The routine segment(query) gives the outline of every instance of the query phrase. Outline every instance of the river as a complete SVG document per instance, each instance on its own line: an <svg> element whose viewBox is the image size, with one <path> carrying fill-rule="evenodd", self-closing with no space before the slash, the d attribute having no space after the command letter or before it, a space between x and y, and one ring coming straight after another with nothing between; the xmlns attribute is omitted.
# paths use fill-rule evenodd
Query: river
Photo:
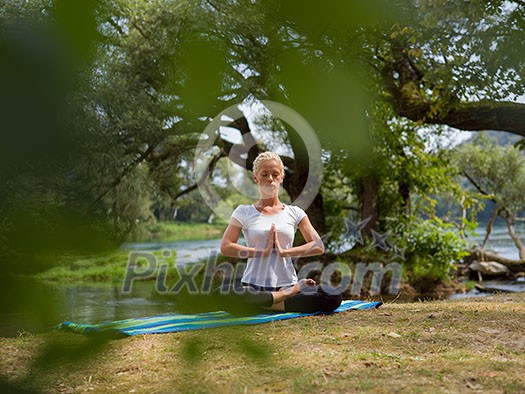
<svg viewBox="0 0 525 394"><path fill-rule="evenodd" d="M129 295L122 292L122 283L90 283L60 284L48 283L44 284L37 282L29 284L26 280L23 285L32 289L32 295L27 297L46 298L50 301L45 303L41 306L47 311L42 313L31 306L28 311L22 312L10 307L2 308L0 326L0 336L13 336L25 331L32 332L43 332L51 330L58 323L62 321L69 321L90 324L106 321L168 313L176 310L176 296L167 294L160 294L156 289L154 281L133 281ZM122 250L135 251L176 250L177 254L176 259L177 264L187 264L203 259L207 260L213 251L219 251L220 239L183 241L128 243L122 245Z"/></svg>

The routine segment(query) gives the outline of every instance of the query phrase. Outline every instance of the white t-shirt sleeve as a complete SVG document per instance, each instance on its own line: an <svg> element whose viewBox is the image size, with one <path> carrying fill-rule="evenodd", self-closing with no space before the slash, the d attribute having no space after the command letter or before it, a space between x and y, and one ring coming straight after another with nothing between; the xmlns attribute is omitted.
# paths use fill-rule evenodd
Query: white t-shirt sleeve
<svg viewBox="0 0 525 394"><path fill-rule="evenodd" d="M236 219L241 225L244 228L246 216L245 215L246 210L244 205L240 205L232 212L231 217L232 218Z"/></svg>
<svg viewBox="0 0 525 394"><path fill-rule="evenodd" d="M296 228L303 219L303 218L307 216L307 215L303 209L297 206L293 206L293 208L295 219L295 226Z"/></svg>

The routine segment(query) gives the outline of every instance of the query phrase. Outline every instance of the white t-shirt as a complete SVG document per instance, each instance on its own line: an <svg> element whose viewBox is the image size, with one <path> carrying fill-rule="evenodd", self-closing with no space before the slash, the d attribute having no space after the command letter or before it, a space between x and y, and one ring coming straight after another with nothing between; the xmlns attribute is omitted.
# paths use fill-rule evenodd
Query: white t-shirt
<svg viewBox="0 0 525 394"><path fill-rule="evenodd" d="M247 246L262 250L266 247L272 223L275 224L281 247L285 249L292 248L295 234L299 223L307 215L302 209L296 206L285 205L284 209L279 213L271 215L265 215L258 211L254 205L240 205L234 211L230 217L237 219L242 226L242 230ZM269 256L248 258L247 265L242 278L242 282L267 287L280 287L292 285L297 282L297 275L290 257L282 257L274 250Z"/></svg>

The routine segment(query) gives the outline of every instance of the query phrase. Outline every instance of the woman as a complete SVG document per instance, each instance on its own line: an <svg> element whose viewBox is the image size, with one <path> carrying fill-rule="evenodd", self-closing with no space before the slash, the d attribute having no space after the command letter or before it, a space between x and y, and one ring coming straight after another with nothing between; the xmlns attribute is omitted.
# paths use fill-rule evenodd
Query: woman
<svg viewBox="0 0 525 394"><path fill-rule="evenodd" d="M284 178L284 166L279 156L272 152L265 152L258 155L253 164L253 179L259 188L260 198L254 205L241 205L235 209L231 216L231 220L222 238L220 250L222 255L249 259L242 280L242 290L217 293L220 307L230 312L252 312L258 309L267 309L291 312L329 312L334 310L340 305L342 298L340 294L330 287L316 285L315 281L311 279L298 280L291 258L319 255L324 253L324 245L319 235L312 225L307 215L301 208L283 204L279 199L279 190ZM298 227L307 243L293 247L294 236ZM239 245L238 240L242 230L247 246Z"/></svg>

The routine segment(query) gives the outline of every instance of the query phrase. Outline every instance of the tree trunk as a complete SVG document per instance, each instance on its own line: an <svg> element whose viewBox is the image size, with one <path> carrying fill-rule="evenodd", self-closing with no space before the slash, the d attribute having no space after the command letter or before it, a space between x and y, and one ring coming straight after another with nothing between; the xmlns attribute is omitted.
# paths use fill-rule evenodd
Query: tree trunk
<svg viewBox="0 0 525 394"><path fill-rule="evenodd" d="M312 224L317 231L321 236L325 235L327 231L326 221L324 216L323 201L322 195L323 194L319 193L314 200L310 206L306 211Z"/></svg>
<svg viewBox="0 0 525 394"><path fill-rule="evenodd" d="M492 215L487 225L486 232L482 245L482 249L483 248L485 247L491 233L493 224L499 213L500 209L497 205L496 206Z"/></svg>
<svg viewBox="0 0 525 394"><path fill-rule="evenodd" d="M398 183L398 191L402 199L402 206L404 210L404 214L407 219L409 219L411 214L410 190L410 184L402 178Z"/></svg>
<svg viewBox="0 0 525 394"><path fill-rule="evenodd" d="M287 158L283 158L284 164L288 168L283 185L284 189L288 192L292 201L296 199L303 191L310 171L309 164L310 159L307 148L303 139L292 127L286 128L292 149L294 153L294 159ZM320 190L310 205L305 209L316 231L322 236L327 233L327 228L324 215L323 199Z"/></svg>
<svg viewBox="0 0 525 394"><path fill-rule="evenodd" d="M461 223L459 227L459 232L461 239L465 240L465 231L467 215L467 210L464 204L464 199L465 197L463 196L461 201L462 211L462 216Z"/></svg>
<svg viewBox="0 0 525 394"><path fill-rule="evenodd" d="M326 233L327 229L324 215L323 200L321 193L318 193L306 211L313 226L321 236ZM283 187L288 193L292 202L299 196L303 189L307 175L303 174L301 175L302 171L298 174L292 174L286 177L284 182Z"/></svg>
<svg viewBox="0 0 525 394"><path fill-rule="evenodd" d="M507 212L507 214L505 217L510 237L512 238L515 244L519 251L519 254L520 260L525 260L525 249L520 239L515 232L513 224L513 216Z"/></svg>
<svg viewBox="0 0 525 394"><path fill-rule="evenodd" d="M379 208L379 186L376 178L374 174L365 175L361 180L361 204L362 202L361 216L362 220L370 218L363 229L363 234L367 237L371 237L371 230L378 231L379 229L379 219L380 215Z"/></svg>
<svg viewBox="0 0 525 394"><path fill-rule="evenodd" d="M303 191L308 174L308 159L304 160L304 156L296 156L295 161L286 163L289 169L283 183L283 187L288 193L293 202ZM314 227L320 235L326 234L327 229L324 215L323 200L321 193L318 193L309 207L305 209ZM292 164L294 168L290 168Z"/></svg>

